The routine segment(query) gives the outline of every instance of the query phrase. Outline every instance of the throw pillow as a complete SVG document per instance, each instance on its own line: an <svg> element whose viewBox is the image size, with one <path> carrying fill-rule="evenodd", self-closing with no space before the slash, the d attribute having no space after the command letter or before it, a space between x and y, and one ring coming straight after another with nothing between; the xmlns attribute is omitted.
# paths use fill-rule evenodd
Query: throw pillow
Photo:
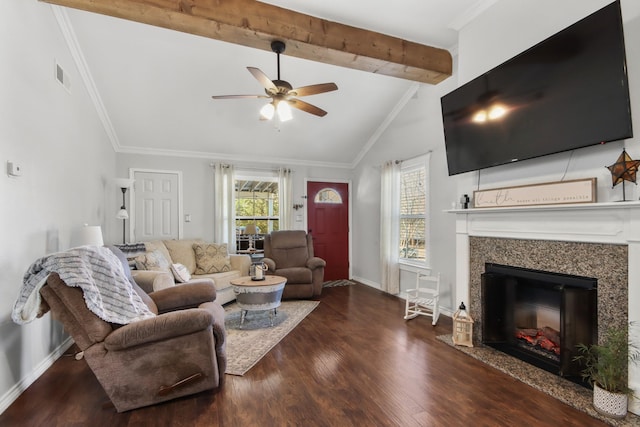
<svg viewBox="0 0 640 427"><path fill-rule="evenodd" d="M186 266L180 263L176 263L171 265L171 270L174 276L175 280L179 283L183 283L187 282L192 278Z"/></svg>
<svg viewBox="0 0 640 427"><path fill-rule="evenodd" d="M216 245L218 244L195 243L193 247L196 259L196 267L195 274L210 274L231 271L231 266L227 251L227 244Z"/></svg>
<svg viewBox="0 0 640 427"><path fill-rule="evenodd" d="M170 272L171 264L161 252L156 250L140 255L135 258L136 264L136 268L139 270L152 270L165 271Z"/></svg>

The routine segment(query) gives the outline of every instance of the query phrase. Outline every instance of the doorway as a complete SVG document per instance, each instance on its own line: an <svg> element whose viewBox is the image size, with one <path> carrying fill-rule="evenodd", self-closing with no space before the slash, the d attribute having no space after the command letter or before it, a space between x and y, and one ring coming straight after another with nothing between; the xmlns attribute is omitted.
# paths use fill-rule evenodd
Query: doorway
<svg viewBox="0 0 640 427"><path fill-rule="evenodd" d="M308 232L313 235L314 249L314 254L326 261L324 280L350 279L349 264L349 183L307 181L307 206Z"/></svg>
<svg viewBox="0 0 640 427"><path fill-rule="evenodd" d="M178 239L182 237L182 225L181 218L182 204L181 187L182 183L181 172L177 171L132 170L132 175L135 180L133 188L134 198L132 213L133 226L131 232L131 241L141 242L155 240L161 240Z"/></svg>

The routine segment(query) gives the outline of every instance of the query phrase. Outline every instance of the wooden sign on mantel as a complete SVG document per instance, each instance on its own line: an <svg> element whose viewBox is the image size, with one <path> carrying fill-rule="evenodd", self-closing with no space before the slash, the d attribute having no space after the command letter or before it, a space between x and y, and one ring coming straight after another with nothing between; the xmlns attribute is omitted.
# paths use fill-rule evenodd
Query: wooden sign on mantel
<svg viewBox="0 0 640 427"><path fill-rule="evenodd" d="M543 205L589 203L597 202L596 189L597 178L583 179L517 186L474 191L473 196L474 208L486 208L509 207Z"/></svg>

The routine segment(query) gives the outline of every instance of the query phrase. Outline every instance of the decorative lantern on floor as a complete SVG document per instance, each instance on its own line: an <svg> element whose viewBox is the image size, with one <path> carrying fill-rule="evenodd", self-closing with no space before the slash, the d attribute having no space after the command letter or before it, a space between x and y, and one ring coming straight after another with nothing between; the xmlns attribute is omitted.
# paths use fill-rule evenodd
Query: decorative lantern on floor
<svg viewBox="0 0 640 427"><path fill-rule="evenodd" d="M454 345L462 345L470 347L473 347L473 320L467 312L464 304L462 301L458 309L453 316L453 333L452 337Z"/></svg>

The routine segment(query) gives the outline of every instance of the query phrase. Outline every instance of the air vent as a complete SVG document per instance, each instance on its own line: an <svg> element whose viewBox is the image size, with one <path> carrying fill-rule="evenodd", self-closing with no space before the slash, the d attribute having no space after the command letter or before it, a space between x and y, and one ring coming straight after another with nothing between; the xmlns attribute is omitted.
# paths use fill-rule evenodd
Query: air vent
<svg viewBox="0 0 640 427"><path fill-rule="evenodd" d="M69 93L70 91L71 83L68 75L57 61L55 63L55 78Z"/></svg>

